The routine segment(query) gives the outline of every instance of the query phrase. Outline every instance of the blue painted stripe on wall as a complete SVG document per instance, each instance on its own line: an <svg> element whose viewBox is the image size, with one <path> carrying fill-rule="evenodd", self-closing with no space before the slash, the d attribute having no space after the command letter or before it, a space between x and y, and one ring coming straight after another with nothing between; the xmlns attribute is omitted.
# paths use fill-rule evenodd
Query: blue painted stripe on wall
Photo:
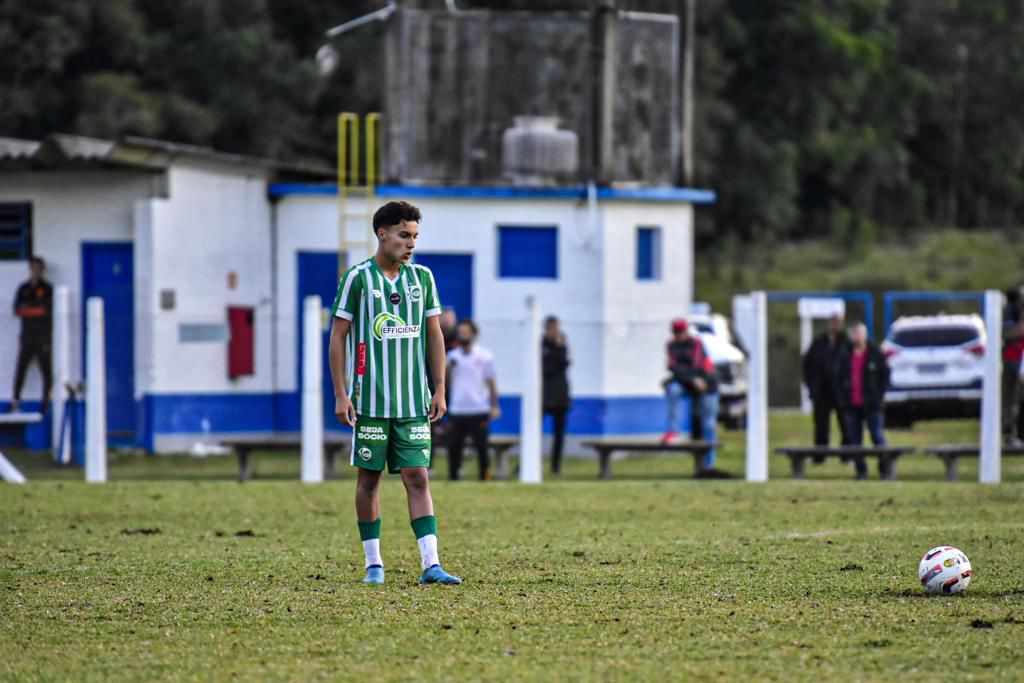
<svg viewBox="0 0 1024 683"><path fill-rule="evenodd" d="M378 197L430 198L497 199L585 199L587 195L586 186L571 186L548 188L476 186L417 186L383 185L374 188ZM648 187L627 189L603 187L597 190L597 199L610 201L625 200L652 202L687 202L697 204L714 204L718 198L713 190L679 187ZM293 195L322 195L333 196L337 194L336 184L294 183L271 183L268 188L268 194L272 199Z"/></svg>
<svg viewBox="0 0 1024 683"><path fill-rule="evenodd" d="M272 394L173 394L147 395L141 403L143 434L139 444L152 452L157 435L196 434L203 432L202 419L208 420L211 433L284 431L297 432L301 430L300 397L299 392L281 392ZM567 432L574 435L661 433L666 427L664 398L660 396L640 397L584 397L575 399L568 416ZM500 396L501 417L492 424L492 431L497 434L516 434L520 431L521 403L519 396ZM331 431L348 431L332 416L325 416L324 426ZM684 424L689 424L689 406L684 402ZM550 419L545 419L545 434L551 431Z"/></svg>

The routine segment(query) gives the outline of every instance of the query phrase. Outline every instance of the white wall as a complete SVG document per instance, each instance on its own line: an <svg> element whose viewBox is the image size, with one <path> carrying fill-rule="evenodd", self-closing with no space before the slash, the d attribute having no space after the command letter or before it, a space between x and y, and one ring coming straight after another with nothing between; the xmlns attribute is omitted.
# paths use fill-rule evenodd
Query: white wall
<svg viewBox="0 0 1024 683"><path fill-rule="evenodd" d="M607 244L616 246L604 252L605 297L603 304L603 337L605 352L602 373L604 394L611 396L650 396L661 392L661 383L666 375L665 345L669 337L669 320L688 313L693 294L693 206L685 203L647 203L614 201L603 204ZM638 281L635 276L637 238L636 229L640 227L661 227L661 279Z"/></svg>
<svg viewBox="0 0 1024 683"><path fill-rule="evenodd" d="M81 242L86 241L132 241L133 209L136 200L157 194L163 189L159 174L91 169L77 172L53 172L41 171L0 174L0 202L31 202L33 206L33 232L34 252L48 261L47 278L56 285L66 285L70 288L71 331L70 379L81 379L81 317L84 304L81 300ZM23 262L0 262L0 399L7 400L11 396L19 322L12 312L12 302L16 287L27 278L27 264ZM42 391L38 373L33 366L22 395L23 399L36 399Z"/></svg>
<svg viewBox="0 0 1024 683"><path fill-rule="evenodd" d="M659 394L664 373L664 346L670 319L687 313L693 290L692 207L688 203L601 202L596 225L591 225L585 202L575 200L414 198L423 213L417 252L474 253L474 312L481 329L480 343L495 352L500 392L514 395L521 390L523 347L527 342L523 321L525 297L532 293L540 298L542 313L560 316L574 354L570 377L574 394L581 396L648 396ZM278 308L276 386L280 391L295 391L296 343L295 311L296 293L296 250L332 251L338 249L337 198L329 195L291 195L278 200L276 207L276 304ZM498 225L555 226L559 227L559 280L497 278L497 231ZM650 282L635 281L636 226L662 226L662 280Z"/></svg>
<svg viewBox="0 0 1024 683"><path fill-rule="evenodd" d="M237 167L208 165L179 161L169 171L169 199L153 199L139 207L137 250L136 262L137 312L152 314L152 336L140 335L140 341L147 343L147 354L136 366L145 371L145 384L137 380L137 393L245 393L270 392L273 388L273 331L271 273L271 210L266 195L266 176ZM227 377L227 351L225 341L179 342L180 324L227 324L227 306L252 306L255 310L255 375L232 380ZM173 310L160 309L160 291L173 290L176 304ZM236 273L236 287L229 287L229 276Z"/></svg>

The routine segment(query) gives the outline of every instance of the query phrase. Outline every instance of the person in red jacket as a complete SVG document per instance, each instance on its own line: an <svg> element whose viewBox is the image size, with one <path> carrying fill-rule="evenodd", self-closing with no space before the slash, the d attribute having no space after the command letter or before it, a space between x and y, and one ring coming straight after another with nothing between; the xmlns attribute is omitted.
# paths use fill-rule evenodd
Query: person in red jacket
<svg viewBox="0 0 1024 683"><path fill-rule="evenodd" d="M719 410L719 399L718 384L713 365L700 339L689 334L687 320L679 318L672 322L672 338L667 346L669 378L664 383L668 407L668 428L662 439L662 443L669 443L677 437L676 427L680 415L679 406L684 396L690 398L694 413L691 417L691 438L695 438L693 427L700 426L700 438L713 444L717 437L717 418ZM716 452L712 448L705 458L705 469L710 469L714 463Z"/></svg>
<svg viewBox="0 0 1024 683"><path fill-rule="evenodd" d="M21 331L19 339L19 348L10 411L17 412L20 408L20 396L28 368L34 360L38 363L43 379L43 390L41 412L47 412L49 405L52 381L52 363L51 359L53 291L52 286L44 277L45 261L36 255L29 260L30 278L18 287L13 306L15 315L21 319Z"/></svg>

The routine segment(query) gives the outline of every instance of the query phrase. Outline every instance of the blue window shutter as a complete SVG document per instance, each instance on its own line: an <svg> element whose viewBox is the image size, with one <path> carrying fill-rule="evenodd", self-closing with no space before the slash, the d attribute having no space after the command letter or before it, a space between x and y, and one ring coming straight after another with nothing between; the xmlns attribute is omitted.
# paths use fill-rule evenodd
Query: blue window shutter
<svg viewBox="0 0 1024 683"><path fill-rule="evenodd" d="M558 227L535 227L499 226L499 259L499 278L527 278L558 279Z"/></svg>

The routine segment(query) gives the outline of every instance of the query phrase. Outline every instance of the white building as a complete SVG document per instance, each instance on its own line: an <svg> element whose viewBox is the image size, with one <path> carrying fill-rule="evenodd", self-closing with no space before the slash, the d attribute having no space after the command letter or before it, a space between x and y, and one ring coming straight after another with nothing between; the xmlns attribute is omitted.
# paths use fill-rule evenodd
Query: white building
<svg viewBox="0 0 1024 683"><path fill-rule="evenodd" d="M0 292L12 293L26 275L25 254L44 256L52 282L71 291L71 378L81 378L82 316L86 296L103 296L107 308L108 418L112 440L162 452L185 448L202 435L299 430L299 301L307 294L320 294L329 308L338 278L338 205L335 187L322 169L298 168L186 146L130 138L119 143L53 135L42 143L0 139L0 208L21 216L22 255L0 262ZM712 192L678 188L599 189L589 201L586 188L408 187L378 187L370 205L403 197L423 210L417 259L435 270L443 303L479 321L482 343L495 353L504 414L495 431L517 432L524 344L540 342L526 338L524 318L526 295L538 296L543 313L561 317L574 358L570 376L574 400L568 428L575 434L659 432L664 426L661 390L669 319L687 312L693 293L693 205L714 201ZM18 326L8 307L8 324L0 325L0 407L10 398ZM22 398L39 396L38 376L33 372ZM334 405L325 375L325 408Z"/></svg>

